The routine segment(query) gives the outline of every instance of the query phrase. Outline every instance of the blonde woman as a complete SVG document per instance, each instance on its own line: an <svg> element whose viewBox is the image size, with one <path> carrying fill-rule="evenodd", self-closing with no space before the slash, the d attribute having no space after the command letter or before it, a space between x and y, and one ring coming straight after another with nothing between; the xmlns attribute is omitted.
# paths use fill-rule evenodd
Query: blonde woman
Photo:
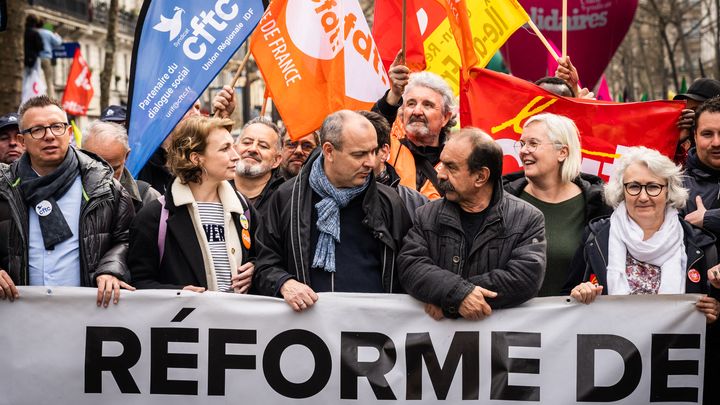
<svg viewBox="0 0 720 405"><path fill-rule="evenodd" d="M547 113L534 116L526 121L521 137L515 146L523 165L524 171L507 175L503 178L505 191L522 199L536 207L542 212L545 218L547 243L547 266L543 284L537 296L546 296L559 295L568 275L567 270L574 254L580 244L583 230L590 220L613 212L602 200L602 181L599 177L580 173L581 152L578 128L570 118L554 114Z"/></svg>
<svg viewBox="0 0 720 405"><path fill-rule="evenodd" d="M171 172L176 176L161 199L146 206L136 216L131 228L128 260L134 284L139 288L160 288L183 289L201 292L206 290L245 293L249 290L253 274L254 238L258 221L255 211L240 194L236 193L227 181L233 178L239 157L232 146L233 142L230 132L233 120L197 116L183 120L172 133L168 159Z"/></svg>

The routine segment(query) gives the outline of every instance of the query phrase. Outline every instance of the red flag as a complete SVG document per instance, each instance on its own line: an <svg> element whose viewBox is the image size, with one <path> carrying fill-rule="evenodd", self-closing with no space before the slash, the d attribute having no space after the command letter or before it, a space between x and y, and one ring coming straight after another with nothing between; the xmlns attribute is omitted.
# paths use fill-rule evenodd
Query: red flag
<svg viewBox="0 0 720 405"><path fill-rule="evenodd" d="M579 129L583 155L582 172L598 175L607 179L611 173L614 160L620 156L627 147L644 146L655 149L672 159L679 134L676 124L684 103L671 101L658 101L638 103L621 103L560 97L548 92L533 84L518 78L489 70L475 68L470 71L471 78L461 92L460 103L461 126L474 126L490 134L501 146L504 153L503 172L507 173L519 170L521 165L513 146L520 136L524 122L531 116L545 112L563 115L573 119Z"/></svg>
<svg viewBox="0 0 720 405"><path fill-rule="evenodd" d="M72 66L69 73L65 90L62 100L63 109L69 114L78 116L87 115L88 108L94 93L91 80L91 72L86 62L82 56L79 47L75 53Z"/></svg>
<svg viewBox="0 0 720 405"><path fill-rule="evenodd" d="M375 2L374 19L372 33L378 47L385 69L388 70L401 47L402 26L401 22L402 14L402 0L379 0ZM424 70L426 65L423 44L423 39L416 15L415 0L406 0L406 4L408 17L406 21L406 60L405 64L413 70Z"/></svg>
<svg viewBox="0 0 720 405"><path fill-rule="evenodd" d="M407 17L406 22L406 64L412 71L420 71L426 68L425 40L446 18L443 6L435 0L406 0ZM401 47L402 27L402 0L376 0L375 4L374 19L372 34L376 43L386 70L389 68Z"/></svg>

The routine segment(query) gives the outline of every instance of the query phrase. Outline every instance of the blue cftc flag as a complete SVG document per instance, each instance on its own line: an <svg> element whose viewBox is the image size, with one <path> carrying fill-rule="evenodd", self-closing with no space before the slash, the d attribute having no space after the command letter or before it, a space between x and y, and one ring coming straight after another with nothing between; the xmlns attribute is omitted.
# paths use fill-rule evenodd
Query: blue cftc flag
<svg viewBox="0 0 720 405"><path fill-rule="evenodd" d="M154 151L164 140L199 96L252 32L263 14L262 0L146 0L143 5L136 30L131 70L128 109L128 123L129 141L132 151L127 162L127 167L133 176L137 175Z"/></svg>

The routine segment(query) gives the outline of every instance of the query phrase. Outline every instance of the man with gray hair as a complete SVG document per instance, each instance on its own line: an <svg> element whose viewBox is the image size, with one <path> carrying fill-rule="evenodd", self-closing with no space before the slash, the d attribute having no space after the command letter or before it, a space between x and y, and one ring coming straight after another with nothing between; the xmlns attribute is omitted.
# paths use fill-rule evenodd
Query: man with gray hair
<svg viewBox="0 0 720 405"><path fill-rule="evenodd" d="M263 215L271 194L286 180L280 175L278 168L281 162L281 153L282 147L279 127L266 117L256 117L245 124L240 135L235 142L234 147L240 158L236 166L236 174L233 182L231 182L235 189L247 197L256 209Z"/></svg>
<svg viewBox="0 0 720 405"><path fill-rule="evenodd" d="M402 239L411 225L409 215L398 195L394 190L375 181L373 174L376 159L377 141L375 130L368 120L356 112L343 110L334 113L326 118L320 130L321 150L312 154L298 175L284 183L273 195L269 203L263 227L257 237L258 255L254 285L261 294L282 297L296 312L308 309L318 298L316 292L350 292L391 293L400 291L395 272L395 258L402 244Z"/></svg>
<svg viewBox="0 0 720 405"><path fill-rule="evenodd" d="M454 96L451 89L441 77L431 72L419 72L411 74L408 68L395 60L389 71L391 89L373 106L373 110L379 112L391 123L395 122L398 112L405 131L405 137L400 139L391 138L391 152L389 162L396 170L400 176L402 185L415 188L431 200L439 198L442 194L437 188L437 167L445 139L450 130L456 123L456 106Z"/></svg>
<svg viewBox="0 0 720 405"><path fill-rule="evenodd" d="M398 273L401 285L411 295L426 304L426 312L437 320L444 317L477 320L490 315L493 309L516 306L536 296L543 280L546 262L546 245L543 215L538 209L514 196L504 193L501 181L503 154L501 148L490 136L475 128L466 128L452 134L447 142L440 158L442 164L438 173L439 187L446 197L431 202L417 209L415 222L405 239L398 258Z"/></svg>
<svg viewBox="0 0 720 405"><path fill-rule="evenodd" d="M83 137L82 146L83 150L95 154L107 162L113 169L113 177L118 180L132 198L135 212L139 212L142 206L158 198L161 194L151 187L149 183L134 179L126 168L125 163L131 150L128 143L128 136L125 127L114 122L104 121L95 121Z"/></svg>

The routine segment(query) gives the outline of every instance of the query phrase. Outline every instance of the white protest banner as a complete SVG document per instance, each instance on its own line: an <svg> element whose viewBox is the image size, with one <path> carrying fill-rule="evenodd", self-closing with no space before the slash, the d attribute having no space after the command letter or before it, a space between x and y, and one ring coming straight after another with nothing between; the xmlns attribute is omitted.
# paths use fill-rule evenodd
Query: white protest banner
<svg viewBox="0 0 720 405"><path fill-rule="evenodd" d="M13 303L1 302L0 403L5 404L270 404L388 403L393 404L483 403L502 404L534 403L547 404L603 403L634 404L660 402L667 404L695 403L702 395L705 318L694 306L697 295L602 297L588 307L560 297L536 299L518 308L496 311L483 321L447 320L435 321L423 312L423 305L406 295L346 294L321 294L317 305L304 313L294 313L281 299L217 293L196 294L182 291L123 291L120 303L106 309L96 307L94 289L25 287L20 289L21 298Z"/></svg>

